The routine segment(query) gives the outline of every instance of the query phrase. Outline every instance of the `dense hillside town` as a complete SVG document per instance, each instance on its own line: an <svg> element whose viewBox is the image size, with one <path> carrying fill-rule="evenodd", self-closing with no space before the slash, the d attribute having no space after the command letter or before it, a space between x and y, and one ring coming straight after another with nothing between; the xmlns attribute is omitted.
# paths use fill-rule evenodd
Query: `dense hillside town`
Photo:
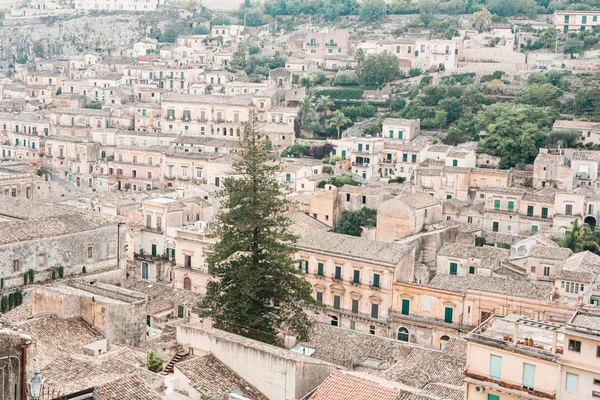
<svg viewBox="0 0 600 400"><path fill-rule="evenodd" d="M263 0L73 0L0 1L0 400L217 400L426 400L592 399L600 397L600 5L597 0Z"/></svg>

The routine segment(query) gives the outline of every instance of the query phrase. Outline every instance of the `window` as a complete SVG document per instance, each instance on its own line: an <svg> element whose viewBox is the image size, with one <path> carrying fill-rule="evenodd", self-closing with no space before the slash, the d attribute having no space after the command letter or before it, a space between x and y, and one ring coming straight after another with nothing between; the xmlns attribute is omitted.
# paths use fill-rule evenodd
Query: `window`
<svg viewBox="0 0 600 400"><path fill-rule="evenodd" d="M526 363L523 363L522 384L523 387L532 390L534 390L535 371L535 365Z"/></svg>
<svg viewBox="0 0 600 400"><path fill-rule="evenodd" d="M450 275L457 275L457 263L450 262Z"/></svg>
<svg viewBox="0 0 600 400"><path fill-rule="evenodd" d="M191 291L191 285L192 287L191 279L189 277L185 277L184 280L184 290L188 290Z"/></svg>
<svg viewBox="0 0 600 400"><path fill-rule="evenodd" d="M453 196L451 194L447 194L446 197L447 201L448 200L452 199Z"/></svg>
<svg viewBox="0 0 600 400"><path fill-rule="evenodd" d="M340 296L334 296L334 302L333 307L334 309L339 310L340 308Z"/></svg>
<svg viewBox="0 0 600 400"><path fill-rule="evenodd" d="M444 322L448 323L452 323L453 321L453 308L451 307L445 307L444 320Z"/></svg>
<svg viewBox="0 0 600 400"><path fill-rule="evenodd" d="M456 160L452 160L452 165L453 167L457 167L458 165L458 160L454 159Z"/></svg>
<svg viewBox="0 0 600 400"><path fill-rule="evenodd" d="M426 312L431 312L432 308L432 297L428 296L423 296L423 311Z"/></svg>
<svg viewBox="0 0 600 400"><path fill-rule="evenodd" d="M536 234L539 230L539 226L537 225L533 225L532 224L531 229L530 235L532 235Z"/></svg>
<svg viewBox="0 0 600 400"><path fill-rule="evenodd" d="M46 254L42 254L44 253L40 254L39 255L39 265L42 266L46 264Z"/></svg>
<svg viewBox="0 0 600 400"><path fill-rule="evenodd" d="M490 394L487 395L487 400L500 400L500 397L496 395Z"/></svg>
<svg viewBox="0 0 600 400"><path fill-rule="evenodd" d="M491 354L490 357L489 378L493 380L500 381L501 379L501 371L502 357L495 355Z"/></svg>
<svg viewBox="0 0 600 400"><path fill-rule="evenodd" d="M374 318L378 318L378 304L372 303L371 312L371 317Z"/></svg>
<svg viewBox="0 0 600 400"><path fill-rule="evenodd" d="M500 210L501 200L497 200L499 199L495 200L494 201L494 209L496 210Z"/></svg>
<svg viewBox="0 0 600 400"><path fill-rule="evenodd" d="M499 222L495 221L493 221L493 226L492 228L493 232L498 232L499 230Z"/></svg>
<svg viewBox="0 0 600 400"><path fill-rule="evenodd" d="M403 153L402 157L402 161L405 162L407 162L408 158L408 154L407 153Z"/></svg>
<svg viewBox="0 0 600 400"><path fill-rule="evenodd" d="M352 283L356 284L360 284L360 270L354 270L353 273L353 281Z"/></svg>
<svg viewBox="0 0 600 400"><path fill-rule="evenodd" d="M409 340L409 332L407 328L401 327L398 330L398 332L397 337L399 341L408 342Z"/></svg>
<svg viewBox="0 0 600 400"><path fill-rule="evenodd" d="M335 279L338 280L342 280L342 267L340 266L336 266L335 269Z"/></svg>
<svg viewBox="0 0 600 400"><path fill-rule="evenodd" d="M20 269L20 261L18 260L13 260L13 270L16 272L20 271L21 267Z"/></svg>
<svg viewBox="0 0 600 400"><path fill-rule="evenodd" d="M473 266L469 266L469 274L475 274L475 267Z"/></svg>
<svg viewBox="0 0 600 400"><path fill-rule="evenodd" d="M189 255L184 255L184 267L187 268L191 268L191 256Z"/></svg>
<svg viewBox="0 0 600 400"><path fill-rule="evenodd" d="M322 263L318 263L317 276L323 277L324 275L324 264Z"/></svg>
<svg viewBox="0 0 600 400"><path fill-rule="evenodd" d="M88 247L87 252L88 254L88 258L92 258L93 256L93 247L89 246L91 247Z"/></svg>
<svg viewBox="0 0 600 400"><path fill-rule="evenodd" d="M356 329L356 325L355 321L350 321L350 328L351 330L355 330Z"/></svg>
<svg viewBox="0 0 600 400"><path fill-rule="evenodd" d="M359 300L357 299L352 299L352 313L357 314L358 314L359 310Z"/></svg>
<svg viewBox="0 0 600 400"><path fill-rule="evenodd" d="M371 285L375 288L380 288L380 274L375 273L374 275L373 273L373 285Z"/></svg>
<svg viewBox="0 0 600 400"><path fill-rule="evenodd" d="M533 217L534 210L534 206L530 205L528 205L527 208L527 216L529 217Z"/></svg>
<svg viewBox="0 0 600 400"><path fill-rule="evenodd" d="M541 214L541 218L543 219L547 219L548 217L548 208L544 207L542 207Z"/></svg>
<svg viewBox="0 0 600 400"><path fill-rule="evenodd" d="M369 330L370 334L375 335L376 333L376 329L374 325L370 325Z"/></svg>
<svg viewBox="0 0 600 400"><path fill-rule="evenodd" d="M543 266L543 276L548 277L550 276L550 266Z"/></svg>
<svg viewBox="0 0 600 400"><path fill-rule="evenodd" d="M568 350L571 351L579 353L581 352L581 342L576 340L570 339L569 338Z"/></svg>
<svg viewBox="0 0 600 400"><path fill-rule="evenodd" d="M565 204L565 215L572 215L572 210L573 206L571 204L567 204L566 206Z"/></svg>
<svg viewBox="0 0 600 400"><path fill-rule="evenodd" d="M470 215L468 218L467 216L467 222L468 224L472 224L473 219Z"/></svg>
<svg viewBox="0 0 600 400"><path fill-rule="evenodd" d="M577 393L578 389L578 375L569 373L566 373L566 376L565 391L571 393Z"/></svg>
<svg viewBox="0 0 600 400"><path fill-rule="evenodd" d="M596 353L596 357L599 358L600 356L600 346L597 346Z"/></svg>
<svg viewBox="0 0 600 400"><path fill-rule="evenodd" d="M316 301L319 303L323 303L323 292L316 292Z"/></svg>
<svg viewBox="0 0 600 400"><path fill-rule="evenodd" d="M412 163L416 163L417 161L417 154L413 153L411 156L411 161Z"/></svg>
<svg viewBox="0 0 600 400"><path fill-rule="evenodd" d="M402 303L401 310L401 314L405 315L409 315L410 309L410 300L408 299L402 299L401 305Z"/></svg>
<svg viewBox="0 0 600 400"><path fill-rule="evenodd" d="M366 204L367 197L363 195L362 198L362 204Z"/></svg>
<svg viewBox="0 0 600 400"><path fill-rule="evenodd" d="M508 210L509 212L513 212L514 210L514 201L508 201Z"/></svg>
<svg viewBox="0 0 600 400"><path fill-rule="evenodd" d="M149 268L148 263L144 262L143 261L141 271L142 279L148 279L149 273Z"/></svg>
<svg viewBox="0 0 600 400"><path fill-rule="evenodd" d="M177 315L180 319L184 318L184 307L182 305L178 305L177 311Z"/></svg>
<svg viewBox="0 0 600 400"><path fill-rule="evenodd" d="M348 192L346 195L346 201L349 202L350 202L351 196Z"/></svg>

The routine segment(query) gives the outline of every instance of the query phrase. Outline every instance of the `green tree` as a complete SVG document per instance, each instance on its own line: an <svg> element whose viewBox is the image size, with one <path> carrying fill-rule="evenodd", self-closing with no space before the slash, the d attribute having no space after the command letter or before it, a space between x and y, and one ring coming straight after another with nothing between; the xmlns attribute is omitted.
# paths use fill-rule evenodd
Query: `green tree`
<svg viewBox="0 0 600 400"><path fill-rule="evenodd" d="M316 76L312 74L304 74L300 76L299 81L300 85L309 89L314 86L315 86L316 82Z"/></svg>
<svg viewBox="0 0 600 400"><path fill-rule="evenodd" d="M535 0L520 0L519 4L519 8L528 18L533 19L537 16L538 8L538 6Z"/></svg>
<svg viewBox="0 0 600 400"><path fill-rule="evenodd" d="M41 58L45 57L45 51L44 47L42 43L38 41L39 42L35 42L32 49L34 54L36 57Z"/></svg>
<svg viewBox="0 0 600 400"><path fill-rule="evenodd" d="M352 123L352 120L351 120L345 116L343 112L339 110L336 110L330 120L330 122L329 126L336 129L337 131L337 138L340 139L341 132L341 128Z"/></svg>
<svg viewBox="0 0 600 400"><path fill-rule="evenodd" d="M339 222L335 228L335 232L353 236L361 236L364 227L372 228L376 226L376 217L377 211L373 209L363 207L359 210L355 211L345 211L343 212Z"/></svg>
<svg viewBox="0 0 600 400"><path fill-rule="evenodd" d="M521 93L517 99L517 101L521 103L534 105L542 107L549 107L555 105L556 100L563 94L563 91L549 83L544 83L540 84L531 84Z"/></svg>
<svg viewBox="0 0 600 400"><path fill-rule="evenodd" d="M594 87L582 87L576 91L574 100L575 104L575 110L578 115L586 114L593 115L598 115L600 112L600 88Z"/></svg>
<svg viewBox="0 0 600 400"><path fill-rule="evenodd" d="M221 15L219 15L210 20L210 24L211 28L212 26L225 25L231 25L231 22L229 18L225 16Z"/></svg>
<svg viewBox="0 0 600 400"><path fill-rule="evenodd" d="M241 149L232 167L234 178L225 178L223 194L223 211L218 217L217 235L220 240L215 244L213 252L207 259L209 271L215 279L208 283L206 295L200 305L200 316L212 318L217 328L269 343L277 343L277 333L283 328L297 335L300 341L308 339L310 322L302 307L303 302L312 302L310 284L299 274L290 255L297 239L289 230L289 220L282 212L285 208L285 201L280 195L280 188L276 175L279 168L273 164L271 154L265 150L270 147L251 122L245 125L241 141Z"/></svg>
<svg viewBox="0 0 600 400"><path fill-rule="evenodd" d="M487 8L490 12L495 14L499 16L512 16L517 14L519 10L519 0L489 0L487 4Z"/></svg>
<svg viewBox="0 0 600 400"><path fill-rule="evenodd" d="M179 37L179 32L175 29L171 27L165 30L160 36L158 40L159 40L159 42L171 43L175 43L177 40L178 35Z"/></svg>
<svg viewBox="0 0 600 400"><path fill-rule="evenodd" d="M445 98L439 102L440 109L447 113L447 119L446 124L450 124L457 120L461 117L462 111L462 106L460 100L455 98Z"/></svg>
<svg viewBox="0 0 600 400"><path fill-rule="evenodd" d="M367 56L361 67L360 77L364 84L382 86L393 80L397 79L400 75L399 60L395 55L385 50L384 52Z"/></svg>
<svg viewBox="0 0 600 400"><path fill-rule="evenodd" d="M325 114L323 115L327 115L328 113L334 105L335 104L331 97L327 96L322 96L318 98L316 106L316 110Z"/></svg>
<svg viewBox="0 0 600 400"><path fill-rule="evenodd" d="M492 25L492 16L490 12L485 8L479 11L474 13L472 19L472 24L474 28L481 32L490 30Z"/></svg>
<svg viewBox="0 0 600 400"><path fill-rule="evenodd" d="M553 49L555 45L557 37L557 30L553 28L548 28L541 32L538 37L538 41L541 43L544 48L551 48Z"/></svg>
<svg viewBox="0 0 600 400"><path fill-rule="evenodd" d="M349 70L340 70L336 75L333 84L337 86L354 86L359 85L360 81L358 76L356 72Z"/></svg>
<svg viewBox="0 0 600 400"><path fill-rule="evenodd" d="M363 0L359 7L359 11L360 19L364 21L370 22L374 22L378 21L386 14L387 8L384 0Z"/></svg>
<svg viewBox="0 0 600 400"><path fill-rule="evenodd" d="M575 53L576 54L581 54L584 52L585 48L585 44L582 40L575 38L570 38L565 41L565 43L563 49L563 54L568 54L573 58Z"/></svg>
<svg viewBox="0 0 600 400"><path fill-rule="evenodd" d="M564 237L560 243L561 247L568 248L575 252L580 252L584 250L584 246L590 241L590 237L592 236L592 232L590 228L587 224L580 224L579 220L575 218L571 223L569 227L565 226L561 226L560 229L564 229L567 231L564 236Z"/></svg>

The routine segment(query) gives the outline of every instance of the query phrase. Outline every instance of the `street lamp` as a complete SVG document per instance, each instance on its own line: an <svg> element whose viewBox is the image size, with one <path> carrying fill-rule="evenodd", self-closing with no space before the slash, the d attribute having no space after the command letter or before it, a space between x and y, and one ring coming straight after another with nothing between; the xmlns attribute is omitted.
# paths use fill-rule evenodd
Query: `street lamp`
<svg viewBox="0 0 600 400"><path fill-rule="evenodd" d="M33 375L30 379L28 385L28 390L30 397L34 400L40 400L41 398L43 385L45 380L43 376L36 370Z"/></svg>

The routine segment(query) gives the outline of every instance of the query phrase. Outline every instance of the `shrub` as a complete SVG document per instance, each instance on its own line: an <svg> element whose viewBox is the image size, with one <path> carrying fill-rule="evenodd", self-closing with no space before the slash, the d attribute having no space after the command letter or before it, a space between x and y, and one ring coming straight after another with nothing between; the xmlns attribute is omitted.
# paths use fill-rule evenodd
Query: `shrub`
<svg viewBox="0 0 600 400"><path fill-rule="evenodd" d="M398 183L403 183L407 180L406 179L405 177L395 177L397 178L393 178L388 181L389 184Z"/></svg>
<svg viewBox="0 0 600 400"><path fill-rule="evenodd" d="M102 109L102 105L99 101L95 101L88 104L84 105L84 108L89 109L98 109L98 110Z"/></svg>
<svg viewBox="0 0 600 400"><path fill-rule="evenodd" d="M485 238L480 236L476 236L475 241L475 245L480 247L485 245L486 244L486 240Z"/></svg>
<svg viewBox="0 0 600 400"><path fill-rule="evenodd" d="M414 77L418 76L422 74L422 70L418 68L411 68L408 73L410 77Z"/></svg>
<svg viewBox="0 0 600 400"><path fill-rule="evenodd" d="M23 273L24 285L27 285L28 284L28 280L29 274L26 272Z"/></svg>
<svg viewBox="0 0 600 400"><path fill-rule="evenodd" d="M148 361L148 369L153 372L157 372L162 368L163 360L156 356L155 356L154 352L150 352L149 354Z"/></svg>
<svg viewBox="0 0 600 400"><path fill-rule="evenodd" d="M343 88L321 89L315 92L316 97L327 96L333 99L353 99L358 100L362 98L364 92L363 88L347 88Z"/></svg>
<svg viewBox="0 0 600 400"><path fill-rule="evenodd" d="M84 265L82 268L82 274L86 274L86 268Z"/></svg>
<svg viewBox="0 0 600 400"><path fill-rule="evenodd" d="M335 147L334 145L328 143L321 146L313 146L308 149L306 153L306 155L310 156L316 159L322 159L331 153Z"/></svg>
<svg viewBox="0 0 600 400"><path fill-rule="evenodd" d="M341 157L337 155L333 155L335 156L330 157L329 162L329 164L334 165L338 162L341 161Z"/></svg>
<svg viewBox="0 0 600 400"><path fill-rule="evenodd" d="M390 110L398 112L405 108L406 102L407 101L403 98L399 96L395 96L390 100L389 106Z"/></svg>
<svg viewBox="0 0 600 400"><path fill-rule="evenodd" d="M372 228L376 226L376 220L377 210L364 207L356 211L344 211L334 231L338 233L355 236L361 236L363 226L366 227Z"/></svg>
<svg viewBox="0 0 600 400"><path fill-rule="evenodd" d="M308 150L308 146L307 146L297 143L287 148L282 152L282 156L285 157L292 157L297 158L301 156L305 155Z"/></svg>
<svg viewBox="0 0 600 400"><path fill-rule="evenodd" d="M355 86L359 85L359 80L358 76L355 71L346 70L342 70L337 73L333 84L337 86Z"/></svg>
<svg viewBox="0 0 600 400"><path fill-rule="evenodd" d="M32 284L35 282L34 278L34 274L35 274L33 269L29 269L28 273L29 277L29 283Z"/></svg>

